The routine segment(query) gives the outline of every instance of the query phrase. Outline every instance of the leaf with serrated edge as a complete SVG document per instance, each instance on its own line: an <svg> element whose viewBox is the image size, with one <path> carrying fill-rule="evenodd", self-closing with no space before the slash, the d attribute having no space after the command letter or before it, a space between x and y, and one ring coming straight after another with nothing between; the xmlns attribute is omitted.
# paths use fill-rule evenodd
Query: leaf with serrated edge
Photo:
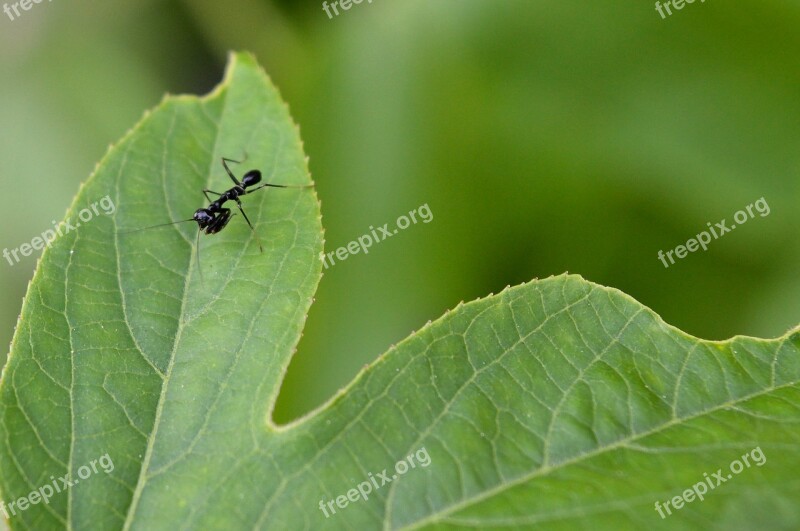
<svg viewBox="0 0 800 531"><path fill-rule="evenodd" d="M107 195L117 208L64 235L45 251L28 291L1 387L0 487L7 505L69 472L73 480L94 461L96 471L69 490L16 512L10 523L18 529L377 529L381 528L694 529L797 528L800 524L798 465L800 461L800 329L772 341L741 337L722 342L700 341L681 332L623 293L566 275L535 281L456 308L387 352L324 406L288 426L275 426L270 419L281 380L298 340L321 273L322 229L314 189L269 189L244 198L244 205L264 243L264 254L242 219L234 219L222 234L199 239L202 276L197 269L194 223L137 232L126 231L187 218L204 202L199 190L229 188L220 157L249 158L236 169L262 168L266 183L310 184L299 134L278 94L250 55L233 54L224 83L208 97L169 97L108 152L69 210L67 220ZM767 458L763 466L755 465L662 520L653 503L670 499L758 446ZM110 472L96 464L106 453L114 466ZM395 469L401 459L414 466ZM367 496L353 494L360 483Z"/></svg>

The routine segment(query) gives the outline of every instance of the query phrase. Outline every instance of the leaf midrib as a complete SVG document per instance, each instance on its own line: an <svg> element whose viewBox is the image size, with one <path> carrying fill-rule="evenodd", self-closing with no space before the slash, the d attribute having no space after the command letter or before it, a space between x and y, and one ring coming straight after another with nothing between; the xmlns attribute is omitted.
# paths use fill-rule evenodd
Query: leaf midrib
<svg viewBox="0 0 800 531"><path fill-rule="evenodd" d="M192 251L189 255L189 262L187 268L187 273L184 277L183 293L179 315L177 332L172 348L166 373L162 379L161 392L157 404L152 430L148 440L144 458L140 469L140 473L131 500L123 527L123 531L128 531L133 523L133 519L146 482L155 442L159 429L162 412L174 365L177 349L180 344L183 332L186 327L183 320L186 315L186 307L189 290L188 288L191 276L195 255L198 251L197 246L192 246ZM227 109L229 89L228 84L230 80L226 78L219 93L215 92L204 98L198 98L197 102L201 107L208 101L218 96L222 98L222 106L218 122L210 121L216 129L213 148L211 149L206 180L206 189L209 186L213 168L214 158L220 140L220 125L223 121ZM162 164L162 184L166 184L165 169ZM169 204L168 199L165 191L165 204ZM163 153L166 157L166 145ZM177 105L178 100L172 102Z"/></svg>

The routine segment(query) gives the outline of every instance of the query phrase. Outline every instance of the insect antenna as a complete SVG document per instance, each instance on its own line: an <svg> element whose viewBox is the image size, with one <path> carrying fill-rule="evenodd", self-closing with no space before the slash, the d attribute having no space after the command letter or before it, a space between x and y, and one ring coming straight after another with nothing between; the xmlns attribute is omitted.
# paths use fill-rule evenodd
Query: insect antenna
<svg viewBox="0 0 800 531"><path fill-rule="evenodd" d="M190 221L196 221L193 219L186 219L188 220L183 220L167 223L150 226L138 229L123 231L119 231L119 234L127 234L139 232L155 228L165 227L173 225Z"/></svg>
<svg viewBox="0 0 800 531"><path fill-rule="evenodd" d="M202 229L199 229L197 233L196 240L195 252L196 256L196 261L198 273L201 280L201 284L205 287L205 284L201 266L200 257L200 234L202 233Z"/></svg>
<svg viewBox="0 0 800 531"><path fill-rule="evenodd" d="M254 192L265 187L286 188L292 188L299 189L308 188L312 188L316 185L312 184L306 185L283 185L268 183L263 183L256 187L247 191L247 194Z"/></svg>

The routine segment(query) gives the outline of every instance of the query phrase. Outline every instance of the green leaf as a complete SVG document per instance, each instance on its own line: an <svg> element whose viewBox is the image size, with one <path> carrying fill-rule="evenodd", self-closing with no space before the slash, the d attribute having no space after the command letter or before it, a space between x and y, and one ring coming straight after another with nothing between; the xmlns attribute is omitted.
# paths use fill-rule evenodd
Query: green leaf
<svg viewBox="0 0 800 531"><path fill-rule="evenodd" d="M206 98L168 98L111 150L79 194L66 219L75 220L82 209L108 195L117 207L113 215L100 215L60 238L45 252L26 297L1 387L0 481L6 505L68 474L81 482L15 514L11 525L25 529L296 529L463 528L610 529L711 529L796 528L800 523L798 464L800 460L800 329L772 341L741 337L724 342L700 341L667 325L654 313L621 292L565 275L532 282L457 308L389 350L322 408L285 427L272 424L271 413L283 375L297 342L321 272L322 230L313 189L271 189L246 197L243 204L265 244L263 255L244 221L236 218L221 234L200 239L202 278L197 269L193 223L127 234L144 226L188 218L203 200L198 190L228 188L219 158L249 156L243 168L262 167L267 182L301 184L310 182L298 134L275 90L249 55L234 55L222 87ZM663 519L654 509L747 454L750 465L713 490Z"/></svg>

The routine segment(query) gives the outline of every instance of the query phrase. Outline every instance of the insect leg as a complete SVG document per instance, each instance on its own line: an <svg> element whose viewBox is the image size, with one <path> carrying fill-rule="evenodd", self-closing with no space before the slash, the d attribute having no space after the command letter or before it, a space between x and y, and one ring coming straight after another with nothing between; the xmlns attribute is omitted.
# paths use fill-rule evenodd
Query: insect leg
<svg viewBox="0 0 800 531"><path fill-rule="evenodd" d="M237 186L241 184L236 178L230 169L227 164L227 162L239 163L243 161L237 161L233 159L229 159L224 157L222 159L222 163L227 173L232 180Z"/></svg>
<svg viewBox="0 0 800 531"><path fill-rule="evenodd" d="M243 209L241 202L237 197L236 202L239 209L254 235L261 251L263 254L263 246L257 232L256 231L253 226Z"/></svg>
<svg viewBox="0 0 800 531"><path fill-rule="evenodd" d="M221 196L222 194L208 189L204 189L203 192L208 200L210 202L214 201L208 195L209 193L214 194L217 196Z"/></svg>

